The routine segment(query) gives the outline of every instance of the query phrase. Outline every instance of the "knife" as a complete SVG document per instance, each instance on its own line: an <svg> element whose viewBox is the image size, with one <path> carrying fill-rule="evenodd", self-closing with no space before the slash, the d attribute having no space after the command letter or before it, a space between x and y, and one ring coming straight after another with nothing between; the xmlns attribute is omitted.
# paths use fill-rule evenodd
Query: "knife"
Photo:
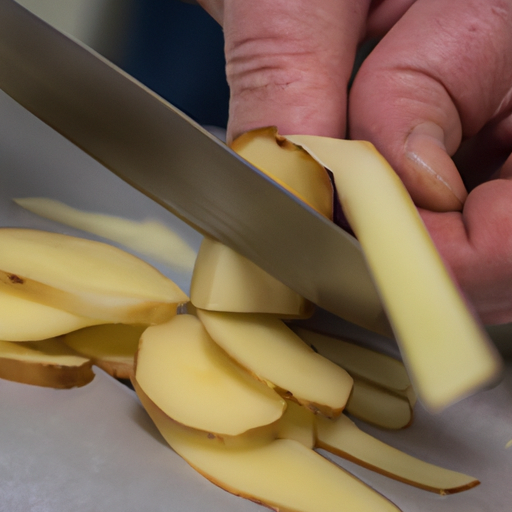
<svg viewBox="0 0 512 512"><path fill-rule="evenodd" d="M359 326L389 336L391 331L379 297L356 239L316 212L240 157L179 110L92 50L55 29L12 0L0 0L0 88L27 109L127 182L184 220L199 232L215 238L251 260L272 275L322 308Z"/></svg>

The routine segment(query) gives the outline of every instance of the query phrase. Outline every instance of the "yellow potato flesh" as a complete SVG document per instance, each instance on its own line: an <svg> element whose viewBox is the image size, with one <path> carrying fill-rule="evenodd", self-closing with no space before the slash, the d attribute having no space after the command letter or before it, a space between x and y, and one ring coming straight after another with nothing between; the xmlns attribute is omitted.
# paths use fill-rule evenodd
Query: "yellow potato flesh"
<svg viewBox="0 0 512 512"><path fill-rule="evenodd" d="M141 394L141 401L163 436L172 448L195 469L209 480L227 491L282 512L330 512L338 510L365 512L398 512L398 508L356 478L297 441L282 439L273 440L270 434L250 438L226 444L168 420L147 397Z"/></svg>
<svg viewBox="0 0 512 512"><path fill-rule="evenodd" d="M94 364L116 378L127 379L132 376L134 368L134 360L141 335L147 326L136 326L120 324L105 324L86 328L74 331L63 336L63 342L77 352L91 359Z"/></svg>
<svg viewBox="0 0 512 512"><path fill-rule="evenodd" d="M271 276L249 260L226 246L212 239L205 237L201 245L196 261L192 278L190 295L191 301L195 307L208 310L219 311L257 313L271 313L283 317L305 317L311 315L313 305L301 296Z"/></svg>
<svg viewBox="0 0 512 512"><path fill-rule="evenodd" d="M343 415L333 421L320 417L316 417L317 441L317 447L321 448L345 458L390 477L420 488L441 494L451 494L469 489L479 484L478 480L470 476L443 468L420 460L390 446L362 431L348 418Z"/></svg>
<svg viewBox="0 0 512 512"><path fill-rule="evenodd" d="M135 379L146 395L168 416L181 424L219 436L236 436L252 429L273 423L280 418L286 406L284 400L266 385L254 379L227 356L213 341L196 317L189 315L178 315L165 324L149 327L142 335L136 361Z"/></svg>
<svg viewBox="0 0 512 512"><path fill-rule="evenodd" d="M345 369L351 374L370 381L394 391L407 391L411 385L404 363L383 354L343 340L307 329L293 327L294 331L306 342L321 354Z"/></svg>
<svg viewBox="0 0 512 512"><path fill-rule="evenodd" d="M55 337L77 329L101 323L101 320L93 319L80 316L37 302L28 299L20 295L10 288L0 286L0 339L8 341L35 341Z"/></svg>
<svg viewBox="0 0 512 512"><path fill-rule="evenodd" d="M482 327L477 323L443 263L407 191L394 171L372 145L366 142L341 140L310 136L288 136L287 139L303 147L316 159L333 173L339 198L345 214L362 247L370 269L381 296L418 396L427 408L437 411L495 381L501 368L499 359L488 340Z"/></svg>
<svg viewBox="0 0 512 512"><path fill-rule="evenodd" d="M315 437L315 415L311 410L292 401L288 400L286 409L277 426L277 437L281 439L292 439L299 442L305 446L312 449L315 447L316 438Z"/></svg>
<svg viewBox="0 0 512 512"><path fill-rule="evenodd" d="M232 147L234 151L296 195L326 217L332 219L333 209L333 188L329 177L324 167L320 165L305 151L278 135L276 128L264 128L241 135L233 142Z"/></svg>
<svg viewBox="0 0 512 512"><path fill-rule="evenodd" d="M399 429L407 427L411 424L413 417L412 405L406 396L393 393L387 389L376 385L368 381L354 377L354 384L352 393L347 403L346 411L356 417L364 421L386 429Z"/></svg>
<svg viewBox="0 0 512 512"><path fill-rule="evenodd" d="M69 388L82 386L90 382L94 377L91 361L87 358L78 355L58 339L50 339L34 342L16 343L0 340L0 378L17 382L39 386L57 388Z"/></svg>
<svg viewBox="0 0 512 512"><path fill-rule="evenodd" d="M154 323L166 320L175 314L177 304L187 301L187 296L170 280L150 265L130 254L107 244L49 232L27 229L3 228L0 232L0 280L2 286L14 288L18 294L26 294L27 298L80 315L103 320L107 322L142 323Z"/></svg>
<svg viewBox="0 0 512 512"><path fill-rule="evenodd" d="M230 356L258 378L271 384L284 395L315 411L330 416L335 416L341 413L349 397L352 387L352 379L345 370L316 353L280 320L270 315L235 313L223 313L199 310L197 314L211 336Z"/></svg>

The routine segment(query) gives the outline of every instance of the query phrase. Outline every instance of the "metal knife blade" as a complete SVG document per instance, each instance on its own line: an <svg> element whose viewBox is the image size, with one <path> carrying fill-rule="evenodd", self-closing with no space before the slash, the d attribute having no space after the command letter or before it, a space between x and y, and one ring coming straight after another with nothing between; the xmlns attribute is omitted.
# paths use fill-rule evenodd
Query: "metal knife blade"
<svg viewBox="0 0 512 512"><path fill-rule="evenodd" d="M203 233L213 237L250 259L266 271L321 307L351 322L376 332L390 336L389 324L357 241L257 170L177 109L93 51L50 26L12 0L0 0L0 87L19 103L119 176Z"/></svg>

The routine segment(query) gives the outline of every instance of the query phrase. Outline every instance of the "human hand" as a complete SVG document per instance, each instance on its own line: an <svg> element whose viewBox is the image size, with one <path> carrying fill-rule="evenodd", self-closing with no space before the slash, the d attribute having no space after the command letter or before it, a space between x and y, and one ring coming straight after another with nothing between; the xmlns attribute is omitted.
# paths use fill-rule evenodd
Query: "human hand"
<svg viewBox="0 0 512 512"><path fill-rule="evenodd" d="M370 140L388 160L408 188L441 254L485 323L512 322L512 159L502 168L512 149L512 0L384 0L372 2L368 0L260 0L254 3L231 0L202 0L203 5L223 25L226 43L227 76L231 91L228 139L256 127L276 125L283 134L298 133L350 138ZM348 95L347 89L357 47L366 37L383 38L362 65Z"/></svg>

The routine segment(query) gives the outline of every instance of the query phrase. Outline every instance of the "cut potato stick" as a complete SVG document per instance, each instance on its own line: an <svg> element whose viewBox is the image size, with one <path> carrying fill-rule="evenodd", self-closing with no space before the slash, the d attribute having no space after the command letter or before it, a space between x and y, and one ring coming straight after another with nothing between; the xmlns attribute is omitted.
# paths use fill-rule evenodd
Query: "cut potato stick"
<svg viewBox="0 0 512 512"><path fill-rule="evenodd" d="M4 287L0 286L0 340L21 342L43 340L61 335L77 329L102 323L102 320L93 319L77 315L28 299L11 287Z"/></svg>
<svg viewBox="0 0 512 512"><path fill-rule="evenodd" d="M198 316L213 340L235 360L257 378L268 383L284 396L325 415L331 417L339 415L345 406L352 388L352 379L345 370L315 352L279 319L271 315L235 313L225 313L197 310Z"/></svg>
<svg viewBox="0 0 512 512"><path fill-rule="evenodd" d="M346 412L366 422L382 428L391 429L400 429L408 427L411 423L413 419L413 411L411 403L406 396L396 394L385 388L376 385L369 381L354 377L353 391L347 403Z"/></svg>
<svg viewBox="0 0 512 512"><path fill-rule="evenodd" d="M212 436L223 437L240 435L249 430L275 423L282 415L286 406L283 399L274 391L251 376L231 359L210 337L199 320L193 315L178 315L165 324L149 327L142 335L136 359L135 379L142 390L170 419L189 427L207 432Z"/></svg>
<svg viewBox="0 0 512 512"><path fill-rule="evenodd" d="M384 443L359 429L350 419L343 415L333 421L319 416L316 417L317 447L325 450L387 476L417 487L444 495L460 492L479 485L479 481L470 476L453 471L422 461Z"/></svg>
<svg viewBox="0 0 512 512"><path fill-rule="evenodd" d="M304 148L318 161L332 172L342 208L363 249L368 265L379 290L418 396L428 409L437 411L495 381L501 369L501 364L482 327L474 318L444 265L406 189L394 171L370 143L309 136L287 136L288 140Z"/></svg>
<svg viewBox="0 0 512 512"><path fill-rule="evenodd" d="M143 392L139 398L164 438L174 450L197 471L213 483L231 493L282 512L330 512L341 509L362 512L399 512L397 507L365 484L315 452L296 441L285 439L274 440L267 435L237 441L236 437L229 440L227 444L190 429L185 429L175 422L169 422ZM137 381L134 386L137 391Z"/></svg>
<svg viewBox="0 0 512 512"><path fill-rule="evenodd" d="M141 335L147 326L139 326L119 324L105 324L82 329L67 333L62 339L65 344L83 356L90 358L92 362L115 378L128 379L134 374L134 361Z"/></svg>
<svg viewBox="0 0 512 512"><path fill-rule="evenodd" d="M0 378L17 382L38 386L56 388L70 388L83 386L93 380L94 376L92 369L92 364L90 360L77 354L58 339L50 339L35 342L17 343L0 340Z"/></svg>
<svg viewBox="0 0 512 512"><path fill-rule="evenodd" d="M177 305L189 300L178 286L150 265L136 257L110 245L60 234L28 229L2 228L0 232L0 283L5 287L10 287L32 300L79 315L114 323L160 323L175 315Z"/></svg>
<svg viewBox="0 0 512 512"><path fill-rule="evenodd" d="M196 308L215 311L254 313L269 313L288 318L304 318L311 315L314 308L312 304L301 296L264 271L252 262L221 243L205 236L200 247L193 272L190 291L191 301Z"/></svg>

